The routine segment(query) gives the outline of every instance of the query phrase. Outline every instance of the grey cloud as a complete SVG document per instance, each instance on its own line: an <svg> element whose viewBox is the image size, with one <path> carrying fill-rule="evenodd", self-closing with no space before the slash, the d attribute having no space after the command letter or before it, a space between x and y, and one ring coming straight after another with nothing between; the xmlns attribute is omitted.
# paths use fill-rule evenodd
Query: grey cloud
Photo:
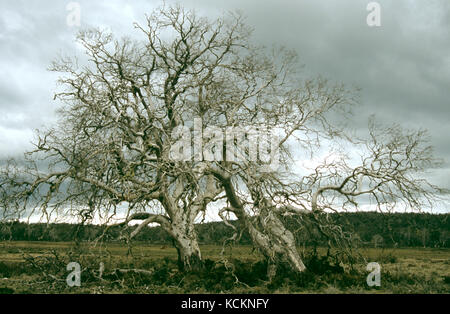
<svg viewBox="0 0 450 314"><path fill-rule="evenodd" d="M255 40L264 45L280 44L296 50L305 66L305 75L321 75L335 81L361 87L361 103L355 110L352 125L360 132L365 132L368 116L373 113L382 121L399 123L407 127L421 127L429 130L438 157L450 160L449 133L450 102L448 98L450 82L450 2L446 0L401 0L397 1L379 0L381 7L381 28L369 28L366 23L366 1L342 0L338 1L320 0L274 0L270 1L250 0L185 0L180 3L211 17L218 15L227 10L239 9L247 16L248 23L253 27ZM12 130L30 129L51 121L55 106L51 99L54 88L55 76L45 71L49 63L60 52L69 55L81 54L73 40L77 29L68 27L65 22L67 14L65 1L7 1L0 12L0 66L6 73L0 80L0 115L4 117L8 112L12 118L0 118L0 128ZM134 21L143 22L144 15L163 2L157 1L84 1L80 1L82 27L97 27L109 28L119 36L127 35L136 36L141 35L131 26ZM450 170L444 170L437 180L450 187L447 174ZM2 136L15 136L14 132Z"/></svg>

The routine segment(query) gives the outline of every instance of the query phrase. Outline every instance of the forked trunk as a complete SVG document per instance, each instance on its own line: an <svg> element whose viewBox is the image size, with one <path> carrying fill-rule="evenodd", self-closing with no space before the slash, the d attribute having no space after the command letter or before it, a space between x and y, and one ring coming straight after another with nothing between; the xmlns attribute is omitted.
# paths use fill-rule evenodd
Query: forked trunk
<svg viewBox="0 0 450 314"><path fill-rule="evenodd" d="M242 211L237 215L239 220L243 223L245 227L248 231L254 245L266 258L268 262L268 268L267 272L269 280L273 279L277 270L277 266L284 264L289 265L292 270L296 272L303 272L306 268L297 250L295 243L295 239L292 233L288 230L285 227L276 214L270 212L266 213L262 212L258 218L260 223L258 223L244 212Z"/></svg>
<svg viewBox="0 0 450 314"><path fill-rule="evenodd" d="M276 266L285 263L289 264L294 272L303 272L306 268L302 261L295 244L295 239L292 233L286 229L279 217L275 212L275 208L272 208L269 201L262 203L257 217L251 217L246 212L243 204L235 192L231 179L219 171L213 171L214 175L220 180L225 190L227 198L231 206L227 209L234 213L240 222L249 233L253 243L267 259L269 263L268 272L269 279L275 275L276 271Z"/></svg>
<svg viewBox="0 0 450 314"><path fill-rule="evenodd" d="M303 272L306 268L297 250L294 237L290 231L286 229L280 220L276 216L268 217L259 217L265 220L261 231L254 225L256 224L248 219L248 229L254 244L267 259L268 261L268 276L270 281L276 273L277 266L281 264L288 264L293 271L298 272Z"/></svg>

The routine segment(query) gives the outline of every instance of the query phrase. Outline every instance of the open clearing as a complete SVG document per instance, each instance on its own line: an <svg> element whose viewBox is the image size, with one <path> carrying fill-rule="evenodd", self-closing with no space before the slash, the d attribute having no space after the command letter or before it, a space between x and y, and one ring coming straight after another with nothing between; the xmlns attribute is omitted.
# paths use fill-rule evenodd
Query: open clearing
<svg viewBox="0 0 450 314"><path fill-rule="evenodd" d="M207 270L202 274L181 274L177 268L177 253L174 248L143 243L134 244L130 255L126 244L114 243L94 247L86 244L74 255L73 244L65 242L0 242L0 293L450 293L450 249L416 248L376 249L372 248L360 249L359 253L362 258L352 268L348 265L341 265L345 271L310 266L316 271L295 278L284 272L272 283L265 280L265 267L259 255L249 246L238 246L226 250L225 255L229 263L224 263L220 253L222 246L201 246L203 257L207 263ZM70 272L65 267L68 262L78 262L82 267L81 287L67 287L66 279ZM366 278L369 273L366 269L367 262L378 262L381 267L381 287L367 287ZM152 274L119 274L116 269L148 269ZM103 279L97 275L100 263L104 264ZM305 257L307 266L311 251L300 250ZM318 255L323 257L326 253L325 249L318 249ZM309 260L311 266L313 261Z"/></svg>

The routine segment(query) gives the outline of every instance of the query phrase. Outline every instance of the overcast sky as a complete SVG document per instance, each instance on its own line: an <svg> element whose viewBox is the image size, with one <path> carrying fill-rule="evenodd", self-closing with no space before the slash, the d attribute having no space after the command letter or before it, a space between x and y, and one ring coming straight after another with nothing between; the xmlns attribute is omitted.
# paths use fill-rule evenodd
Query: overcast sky
<svg viewBox="0 0 450 314"><path fill-rule="evenodd" d="M371 1L359 0L198 0L183 0L182 4L209 16L220 15L224 10L239 9L247 16L249 25L254 27L254 39L266 45L280 44L297 50L308 74L319 75L349 85L355 85L361 88L361 101L352 120L357 129L365 129L369 115L373 113L382 121L399 123L407 127L421 127L429 130L438 157L446 161L445 167L432 175L432 181L450 189L450 122L450 0L403 0L377 1L381 8L381 27L368 27L366 20L368 13L366 6ZM131 23L144 21L144 13L149 13L162 2L154 0L114 1L78 1L81 9L81 27L67 25L69 1L55 0L0 0L0 159L20 154L30 146L29 142L33 139L33 130L54 121L54 111L58 104L53 101L56 75L47 71L50 62L60 53L71 56L83 53L73 40L79 28L94 27L108 28L118 35L140 36Z"/></svg>

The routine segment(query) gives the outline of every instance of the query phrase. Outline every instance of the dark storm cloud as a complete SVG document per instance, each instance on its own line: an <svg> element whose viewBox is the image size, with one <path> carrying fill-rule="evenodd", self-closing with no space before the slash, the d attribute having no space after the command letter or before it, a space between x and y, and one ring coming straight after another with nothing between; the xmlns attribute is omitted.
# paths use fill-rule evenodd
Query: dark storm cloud
<svg viewBox="0 0 450 314"><path fill-rule="evenodd" d="M381 27L368 27L366 6L369 1L341 0L274 0L270 1L250 0L185 0L180 3L210 17L220 15L223 11L238 9L246 15L248 23L253 27L255 40L264 45L280 44L296 50L305 66L305 75L321 75L335 81L362 88L360 105L356 107L352 124L361 134L365 131L369 115L374 113L380 120L388 123L395 122L410 128L417 127L428 129L438 157L450 160L449 133L450 101L448 97L450 82L450 2L446 0L407 0L395 1L379 0L381 7ZM56 75L45 71L51 60L61 52L68 55L81 54L73 39L78 28L66 26L66 6L69 1L2 1L0 13L0 66L3 75L0 79L0 129L3 134L0 140L0 153L3 157L10 143L15 143L18 151L21 141L27 143L31 130L52 120L56 104L52 100ZM151 12L161 1L80 1L82 27L92 26L111 29L117 36L139 34L131 27L134 21L142 22L144 13ZM436 180L450 188L450 163L446 168L433 175Z"/></svg>
<svg viewBox="0 0 450 314"><path fill-rule="evenodd" d="M323 0L309 1L236 1L188 1L193 7L198 6L215 12L214 4L221 8L240 8L248 17L249 22L255 29L255 37L262 43L269 45L274 43L281 44L296 50L305 66L306 75L321 75L335 81L362 88L360 105L356 107L352 124L361 134L367 130L367 118L372 114L385 123L398 123L407 128L421 128L429 130L436 155L446 160L446 168L432 174L438 183L450 188L450 137L450 102L449 98L450 76L450 2L445 0L439 1L378 1L381 6L381 27L368 27L366 20L367 15L366 6L369 1L327 1Z"/></svg>

